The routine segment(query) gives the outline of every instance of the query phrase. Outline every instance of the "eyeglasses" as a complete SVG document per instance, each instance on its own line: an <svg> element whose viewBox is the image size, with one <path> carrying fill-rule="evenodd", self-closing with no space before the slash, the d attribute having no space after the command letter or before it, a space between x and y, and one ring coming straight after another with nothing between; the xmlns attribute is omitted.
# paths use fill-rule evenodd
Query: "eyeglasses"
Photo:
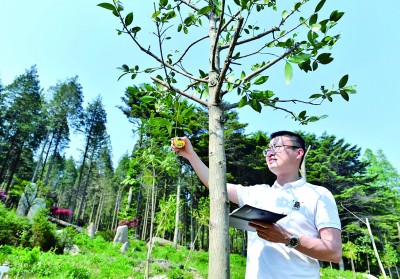
<svg viewBox="0 0 400 279"><path fill-rule="evenodd" d="M271 147L270 147L263 150L263 155L266 156L272 153L277 153L282 152L285 147L298 148L302 148L298 146L288 145L276 145Z"/></svg>

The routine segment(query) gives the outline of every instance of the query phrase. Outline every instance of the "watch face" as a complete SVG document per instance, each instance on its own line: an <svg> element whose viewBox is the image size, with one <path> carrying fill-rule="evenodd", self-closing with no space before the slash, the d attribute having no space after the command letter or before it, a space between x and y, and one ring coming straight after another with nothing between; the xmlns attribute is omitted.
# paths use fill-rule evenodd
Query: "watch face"
<svg viewBox="0 0 400 279"><path fill-rule="evenodd" d="M297 246L298 242L298 239L296 238L291 238L290 241L289 245L293 247Z"/></svg>
<svg viewBox="0 0 400 279"><path fill-rule="evenodd" d="M289 244L288 246L292 248L295 248L299 243L299 239L297 235L293 235L289 240Z"/></svg>

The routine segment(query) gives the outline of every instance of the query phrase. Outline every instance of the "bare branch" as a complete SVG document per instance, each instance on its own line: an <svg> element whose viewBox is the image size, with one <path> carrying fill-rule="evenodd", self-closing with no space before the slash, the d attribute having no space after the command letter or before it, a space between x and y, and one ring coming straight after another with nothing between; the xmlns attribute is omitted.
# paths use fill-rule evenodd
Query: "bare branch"
<svg viewBox="0 0 400 279"><path fill-rule="evenodd" d="M233 53L235 46L240 34L240 31L244 20L241 16L238 21L236 29L227 54L224 63L223 67L221 71L219 80L218 82L216 92L220 92L223 83L225 79L226 74L229 68Z"/></svg>
<svg viewBox="0 0 400 279"><path fill-rule="evenodd" d="M269 68L278 62L283 59L288 55L297 49L300 44L298 43L295 44L295 45L290 48L284 53L269 63L252 72L252 73L240 80L240 83L233 87L235 88L239 86L241 84L251 79L262 72Z"/></svg>
<svg viewBox="0 0 400 279"><path fill-rule="evenodd" d="M180 2L186 5L194 10L199 11L200 9L191 3L186 1L187 0L179 0Z"/></svg>
<svg viewBox="0 0 400 279"><path fill-rule="evenodd" d="M162 43L160 29L160 25L158 21L154 21L156 22L157 33L156 35L158 39L159 45L159 49L161 57L162 64L164 71L165 77L169 85L170 83L168 76L167 70L165 64L163 53ZM154 8L156 11L155 2L154 4Z"/></svg>
<svg viewBox="0 0 400 279"><path fill-rule="evenodd" d="M277 103L285 103L290 102L296 104L296 103L300 103L310 105L317 106L322 104L323 100L321 102L317 103L313 102L314 100L309 101L305 101L296 99L291 99L287 100L278 100L274 102ZM236 103L229 104L224 106L225 111L226 110L230 110L238 107L239 103L240 102L236 102ZM271 104L265 104L265 106L269 106L276 109L282 109L279 107L277 107ZM261 102L269 102L269 99L257 99Z"/></svg>
<svg viewBox="0 0 400 279"><path fill-rule="evenodd" d="M147 49L142 46L136 39L135 37L125 24L125 23L122 16L119 11L118 13L119 17L125 31L131 38L141 51L152 57L157 61L161 63L161 64L175 72L176 72L191 79L201 82L207 82L207 81L200 78L194 76L186 72L182 71L178 69L172 65L164 61L152 52L150 51L150 47Z"/></svg>
<svg viewBox="0 0 400 279"><path fill-rule="evenodd" d="M175 92L192 100L206 107L208 107L208 103L205 101L189 94L176 88L170 84L167 83L155 77L151 77L151 79L155 82L164 86L168 89Z"/></svg>
<svg viewBox="0 0 400 279"><path fill-rule="evenodd" d="M174 66L180 62L189 50L192 47L196 44L205 39L209 37L210 36L205 36L191 43L186 49L180 58L174 63L173 62L173 66Z"/></svg>
<svg viewBox="0 0 400 279"><path fill-rule="evenodd" d="M252 41L259 39L274 32L279 31L279 27L275 27L267 31L261 33L257 35L250 38L245 39L237 42L237 45L239 45ZM229 45L227 44L222 46L221 45L221 49L225 49L229 47Z"/></svg>

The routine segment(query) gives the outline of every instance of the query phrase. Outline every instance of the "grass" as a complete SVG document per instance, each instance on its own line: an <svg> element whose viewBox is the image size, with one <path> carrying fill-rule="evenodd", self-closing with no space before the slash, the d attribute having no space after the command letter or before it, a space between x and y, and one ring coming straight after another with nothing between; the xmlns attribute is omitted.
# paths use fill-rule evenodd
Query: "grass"
<svg viewBox="0 0 400 279"><path fill-rule="evenodd" d="M74 243L78 245L80 253L74 256L67 254L57 254L53 252L41 252L38 247L31 249L0 245L0 263L6 263L10 264L9 278L22 278L37 279L41 278L62 279L86 279L97 278L101 279L124 278L144 278L147 250L146 243L135 239L130 239L130 247L124 255L120 250L121 245L115 245L111 242L105 241L100 235L92 239L82 233L75 236ZM172 246L160 246L156 244L152 251L152 260L150 266L150 278L160 274L172 279L208 278L208 253L200 251L191 251L185 248L176 249ZM232 254L230 263L231 279L244 279L246 259L237 254ZM351 271L340 271L333 269L321 269L322 279L339 278L353 278ZM362 278L361 274L357 274L357 278Z"/></svg>

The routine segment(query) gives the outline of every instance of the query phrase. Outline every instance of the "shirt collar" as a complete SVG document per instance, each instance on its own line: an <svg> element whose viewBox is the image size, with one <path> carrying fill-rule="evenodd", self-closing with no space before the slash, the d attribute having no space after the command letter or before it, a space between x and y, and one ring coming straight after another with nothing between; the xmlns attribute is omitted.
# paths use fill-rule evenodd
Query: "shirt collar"
<svg viewBox="0 0 400 279"><path fill-rule="evenodd" d="M298 180L293 182L287 183L286 183L282 186L275 181L274 185L273 183L273 188L278 189L283 189L296 188L301 186L305 184L306 182L307 181L303 178L301 178Z"/></svg>

